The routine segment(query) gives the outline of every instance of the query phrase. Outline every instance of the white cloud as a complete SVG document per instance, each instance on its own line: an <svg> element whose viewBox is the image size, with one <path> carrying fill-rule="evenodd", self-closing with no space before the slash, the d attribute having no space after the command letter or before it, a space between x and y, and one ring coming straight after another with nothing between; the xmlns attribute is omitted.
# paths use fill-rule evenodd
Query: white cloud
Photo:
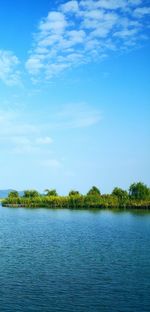
<svg viewBox="0 0 150 312"><path fill-rule="evenodd" d="M56 159L46 159L40 162L41 166L49 168L55 168L53 169L57 168L61 168L62 166L61 162Z"/></svg>
<svg viewBox="0 0 150 312"><path fill-rule="evenodd" d="M84 103L72 103L72 104L61 107L58 112L56 111L47 115L50 117L44 121L39 125L37 121L33 119L31 124L28 119L23 112L8 110L10 111L4 111L0 110L0 145L5 151L5 148L11 152L19 154L22 153L22 154L37 153L51 152L52 150L51 146L53 142L53 140L50 135L51 131L66 129L72 129L85 128L90 127L99 123L101 119L101 115L99 111L94 109L90 106Z"/></svg>
<svg viewBox="0 0 150 312"><path fill-rule="evenodd" d="M142 0L82 0L80 1L72 0L58 6L57 10L48 12L47 17L43 18L39 24L35 37L34 46L26 63L26 67L28 71L34 79L39 78L48 80L69 68L92 61L94 59L103 59L104 55L108 55L111 50L116 51L125 48L129 49L130 45L135 44L143 38L144 26L143 16L149 13L150 8L146 7L140 7Z"/></svg>
<svg viewBox="0 0 150 312"><path fill-rule="evenodd" d="M64 32L66 25L67 27L67 22L63 13L55 11L51 12L49 12L48 16L40 22L39 29L40 31L44 33L44 34L49 32L50 31L56 34L62 34Z"/></svg>
<svg viewBox="0 0 150 312"><path fill-rule="evenodd" d="M30 145L31 141L29 140L30 139L24 136L15 136L11 138L12 142L16 145L26 145L24 146Z"/></svg>
<svg viewBox="0 0 150 312"><path fill-rule="evenodd" d="M38 155L36 154L40 152L40 151L37 147L30 144L26 145L28 144L24 145L23 143L23 145L17 144L19 145L14 145L14 146L11 151L14 154L18 154L27 155L35 154Z"/></svg>
<svg viewBox="0 0 150 312"><path fill-rule="evenodd" d="M51 123L51 126L55 128L59 128L61 129L66 128L70 129L73 128L77 129L78 128L83 128L90 127L100 122L101 118L102 118L100 112L97 110L92 109L91 107L84 103L74 103L65 106L61 108L61 112L57 113L55 117L55 124Z"/></svg>
<svg viewBox="0 0 150 312"><path fill-rule="evenodd" d="M101 0L95 1L91 0L87 1L89 0L83 0L81 1L81 5L84 9L88 8L89 10L93 9L97 9L101 8L106 9L111 9L111 10L120 8L124 8L126 5L126 1L122 0Z"/></svg>
<svg viewBox="0 0 150 312"><path fill-rule="evenodd" d="M12 142L18 145L46 145L52 144L53 142L52 138L48 136L42 137L37 137L32 135L32 137L30 138L23 135L13 136L12 138Z"/></svg>
<svg viewBox="0 0 150 312"><path fill-rule="evenodd" d="M145 15L149 15L150 13L150 7L138 7L140 8L136 8L134 11L134 15L137 17L141 18Z"/></svg>
<svg viewBox="0 0 150 312"><path fill-rule="evenodd" d="M54 143L53 142L52 138L47 136L48 137L40 137L36 139L36 144L47 145L52 144L50 143Z"/></svg>
<svg viewBox="0 0 150 312"><path fill-rule="evenodd" d="M122 38L130 37L134 37L132 36L134 35L139 31L136 29L124 29L124 30L116 32L115 34L114 32L114 36Z"/></svg>
<svg viewBox="0 0 150 312"><path fill-rule="evenodd" d="M142 0L128 0L129 3L134 6L142 4Z"/></svg>
<svg viewBox="0 0 150 312"><path fill-rule="evenodd" d="M54 141L49 137L37 137L32 135L31 138L28 134L28 137L23 136L13 137L12 136L11 140L13 144L13 152L18 153L40 153L41 151L44 152L44 148L46 151L47 146L48 146ZM42 144L42 148L41 150L41 146Z"/></svg>
<svg viewBox="0 0 150 312"><path fill-rule="evenodd" d="M18 58L10 51L0 50L0 80L4 82L5 84L9 85L13 85L20 84L20 73L18 69L18 67L19 63L20 63Z"/></svg>
<svg viewBox="0 0 150 312"><path fill-rule="evenodd" d="M38 133L38 130L36 126L27 122L23 122L19 112L12 111L6 111L0 110L0 138L8 138L24 136L29 135L27 134L34 135Z"/></svg>
<svg viewBox="0 0 150 312"><path fill-rule="evenodd" d="M22 136L10 137L9 140L11 144L12 142L12 149L13 153L20 154L39 154L44 152L44 149L46 152L46 147L52 143L54 141L49 137L41 137L39 138L35 136L31 136L31 138L28 134L28 137ZM42 148L41 150L41 146L42 144Z"/></svg>
<svg viewBox="0 0 150 312"><path fill-rule="evenodd" d="M40 59L40 57L33 56L27 61L26 66L29 72L30 73L34 74L38 74L40 70L44 67Z"/></svg>
<svg viewBox="0 0 150 312"><path fill-rule="evenodd" d="M78 3L77 1L70 1L62 5L61 6L61 10L65 13L71 13L78 12L79 8Z"/></svg>
<svg viewBox="0 0 150 312"><path fill-rule="evenodd" d="M9 144L9 150L13 152L18 154L22 153L22 154L39 152L42 150L43 151L47 149L48 147L53 141L51 137L47 135L47 136L44 135L47 130L48 132L48 127L43 125L39 125L33 122L31 124L28 122L24 121L24 116L22 116L19 112L15 112L11 111L5 112L1 110L0 113L0 144L8 146ZM42 145L42 149L41 150L41 145Z"/></svg>

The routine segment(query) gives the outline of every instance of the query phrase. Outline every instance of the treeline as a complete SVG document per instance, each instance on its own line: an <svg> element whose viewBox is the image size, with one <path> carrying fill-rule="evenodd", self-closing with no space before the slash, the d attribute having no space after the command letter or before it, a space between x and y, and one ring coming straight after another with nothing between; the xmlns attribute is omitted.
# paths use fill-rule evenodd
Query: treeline
<svg viewBox="0 0 150 312"><path fill-rule="evenodd" d="M33 190L25 190L23 196L19 196L19 193L15 190L10 192L8 196L2 203L3 206L41 207L54 208L69 208L74 209L107 208L134 208L150 209L150 190L147 185L146 185L141 182L131 184L128 191L122 189L118 187L114 188L111 194L101 194L100 190L95 186L90 189L86 195L82 195L79 191L71 190L67 196L59 196L55 189L46 189L43 195L38 192L39 191Z"/></svg>

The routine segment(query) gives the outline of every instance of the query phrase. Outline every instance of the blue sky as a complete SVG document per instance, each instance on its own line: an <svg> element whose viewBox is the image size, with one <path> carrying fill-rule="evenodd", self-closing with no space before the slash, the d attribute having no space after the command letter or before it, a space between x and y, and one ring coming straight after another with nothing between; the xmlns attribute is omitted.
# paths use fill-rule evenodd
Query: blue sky
<svg viewBox="0 0 150 312"><path fill-rule="evenodd" d="M85 194L92 185L98 186L103 193L111 192L114 187L118 186L127 189L132 182L141 181L150 185L150 138L150 93L149 89L150 76L149 72L150 60L149 22L150 12L149 1L133 0L89 0L73 1L1 0L0 19L0 163L1 172L0 189L11 188L20 190L34 188L42 191L46 188L56 188L60 194L65 194L71 189L77 189Z"/></svg>

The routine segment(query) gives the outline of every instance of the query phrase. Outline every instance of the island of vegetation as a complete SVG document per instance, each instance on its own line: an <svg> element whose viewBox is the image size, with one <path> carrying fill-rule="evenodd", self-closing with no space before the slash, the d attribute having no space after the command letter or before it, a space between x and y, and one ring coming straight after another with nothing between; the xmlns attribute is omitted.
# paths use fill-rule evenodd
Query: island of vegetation
<svg viewBox="0 0 150 312"><path fill-rule="evenodd" d="M45 190L44 194L40 194L37 190L25 190L22 196L19 196L19 193L15 190L10 192L7 198L2 201L2 206L7 207L23 207L40 208L44 207L49 208L60 208L83 209L89 209L94 208L103 209L107 208L112 209L116 208L131 209L150 209L150 189L146 185L141 182L131 184L128 191L122 189L118 187L114 188L111 194L101 194L100 190L95 186L90 189L86 195L81 194L75 190L71 190L67 196L59 196L55 189L49 189Z"/></svg>

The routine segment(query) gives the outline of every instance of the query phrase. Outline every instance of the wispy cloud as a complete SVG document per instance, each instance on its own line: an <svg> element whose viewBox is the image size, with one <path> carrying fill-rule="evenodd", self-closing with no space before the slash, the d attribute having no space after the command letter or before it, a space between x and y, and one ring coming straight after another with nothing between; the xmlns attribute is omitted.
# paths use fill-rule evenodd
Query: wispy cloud
<svg viewBox="0 0 150 312"><path fill-rule="evenodd" d="M58 169L62 167L62 164L59 160L55 159L44 159L46 160L42 160L40 163L40 164L42 167L51 168Z"/></svg>
<svg viewBox="0 0 150 312"><path fill-rule="evenodd" d="M48 145L52 143L53 143L53 141L51 137L47 136L46 137L42 137L36 138L36 139L35 143L39 145Z"/></svg>
<svg viewBox="0 0 150 312"><path fill-rule="evenodd" d="M38 121L40 117L37 112L36 119L34 115L31 123L23 110L21 113L18 108L17 110L10 109L6 111L0 109L0 143L5 142L9 143L18 150L26 151L24 150L30 150L34 147L41 150L48 147L54 142L50 135L51 131L66 129L70 129L87 128L97 124L101 119L101 112L97 109L93 109L92 106L85 103L74 103L59 107L52 112L48 109L47 113L40 123Z"/></svg>
<svg viewBox="0 0 150 312"><path fill-rule="evenodd" d="M53 118L49 120L49 127L53 129L70 129L87 128L95 125L99 123L102 118L100 111L98 109L94 109L89 105L85 103L73 103L61 107L58 112L53 113Z"/></svg>
<svg viewBox="0 0 150 312"><path fill-rule="evenodd" d="M25 122L23 117L19 112L7 111L9 112L0 111L0 146L1 144L9 146L9 151L12 151L13 153L22 154L37 152L43 151L45 149L53 142L52 138L49 136L45 136L45 131L48 130L43 128L43 125L31 124L29 122ZM42 144L42 149L41 147Z"/></svg>
<svg viewBox="0 0 150 312"><path fill-rule="evenodd" d="M24 136L15 136L10 139L11 143L15 146L15 149L14 150L22 153L27 152L31 152L43 150L43 146L41 150L41 145L44 146L44 145L46 146L52 143L54 141L49 137L41 137L31 136L31 138L28 134L28 137Z"/></svg>
<svg viewBox="0 0 150 312"><path fill-rule="evenodd" d="M26 136L30 134L31 135L37 135L39 132L38 128L34 125L28 122L23 121L23 119L19 112L14 111L12 110L8 111L0 110L0 139L9 139L7 138Z"/></svg>
<svg viewBox="0 0 150 312"><path fill-rule="evenodd" d="M143 16L148 15L150 14L150 7L138 7L140 8L136 8L134 12L134 15L139 18L143 18Z"/></svg>
<svg viewBox="0 0 150 312"><path fill-rule="evenodd" d="M40 124L38 121L40 117L38 114L32 118L32 122L29 121L25 113L18 110L14 111L10 109L8 111L0 110L0 145L1 151L16 154L31 155L43 155L43 157L50 154L54 152L59 141L55 142L50 134L53 133L54 136L63 130L69 130L73 129L76 130L84 128L88 128L98 124L102 118L99 110L93 108L85 103L73 103L60 107L53 112L49 110Z"/></svg>
<svg viewBox="0 0 150 312"><path fill-rule="evenodd" d="M20 63L18 58L14 54L14 53L10 51L0 50L0 80L4 82L5 84L10 85L17 85L21 83L20 76L20 72L18 68L19 63Z"/></svg>
<svg viewBox="0 0 150 312"><path fill-rule="evenodd" d="M35 79L44 77L47 80L69 68L95 60L102 59L112 51L116 51L136 45L142 38L146 27L144 16L149 14L150 7L146 6L142 6L142 0L101 0L97 1L93 0L82 0L80 1L72 0L58 6L57 10L49 12L47 16L40 21L36 34L34 36L33 48L26 63L26 67L31 76Z"/></svg>

